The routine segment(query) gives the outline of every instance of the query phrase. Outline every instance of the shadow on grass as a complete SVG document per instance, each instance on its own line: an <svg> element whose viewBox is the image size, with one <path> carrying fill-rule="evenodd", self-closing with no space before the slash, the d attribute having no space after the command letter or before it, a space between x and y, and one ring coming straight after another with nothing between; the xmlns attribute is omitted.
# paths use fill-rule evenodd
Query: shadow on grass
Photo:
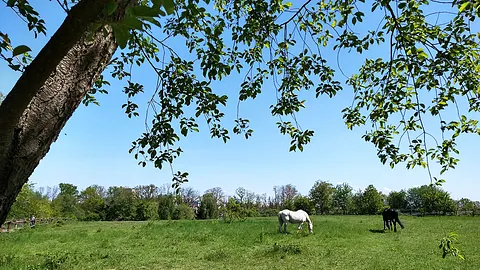
<svg viewBox="0 0 480 270"><path fill-rule="evenodd" d="M298 236L307 237L311 235L313 235L307 231L295 231L291 232L289 231L285 232L281 231L283 232L272 233L275 235L289 235Z"/></svg>
<svg viewBox="0 0 480 270"><path fill-rule="evenodd" d="M369 231L373 233L385 233L385 231L381 229L370 229Z"/></svg>

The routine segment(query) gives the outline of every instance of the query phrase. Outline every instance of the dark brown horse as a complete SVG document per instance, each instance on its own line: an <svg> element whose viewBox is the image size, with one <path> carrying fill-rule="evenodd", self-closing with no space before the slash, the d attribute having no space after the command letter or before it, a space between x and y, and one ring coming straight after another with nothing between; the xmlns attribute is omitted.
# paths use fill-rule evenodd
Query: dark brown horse
<svg viewBox="0 0 480 270"><path fill-rule="evenodd" d="M384 224L384 229L385 231L387 227L390 231L392 228L392 223L393 221L394 232L396 232L397 231L396 226L397 221L402 229L404 228L404 227L398 217L398 213L396 210L389 208L385 208L382 213Z"/></svg>

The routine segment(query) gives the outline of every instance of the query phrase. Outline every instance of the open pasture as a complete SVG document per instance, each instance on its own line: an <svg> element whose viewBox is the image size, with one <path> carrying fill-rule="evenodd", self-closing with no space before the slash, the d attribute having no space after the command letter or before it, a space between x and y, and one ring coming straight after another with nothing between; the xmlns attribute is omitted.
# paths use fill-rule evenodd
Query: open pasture
<svg viewBox="0 0 480 270"><path fill-rule="evenodd" d="M45 225L32 229L28 228L12 233L0 233L0 269L7 269L480 269L480 217L400 217L406 228L396 233L383 231L383 222L381 216L312 216L314 234L308 235L306 223L302 232L297 234L295 225L288 225L288 234L277 233L277 218L254 218L241 222L227 223L211 220L135 222L73 222L60 225ZM445 234L452 231L461 234L457 245L465 257L465 261L450 256L442 260L439 241Z"/></svg>

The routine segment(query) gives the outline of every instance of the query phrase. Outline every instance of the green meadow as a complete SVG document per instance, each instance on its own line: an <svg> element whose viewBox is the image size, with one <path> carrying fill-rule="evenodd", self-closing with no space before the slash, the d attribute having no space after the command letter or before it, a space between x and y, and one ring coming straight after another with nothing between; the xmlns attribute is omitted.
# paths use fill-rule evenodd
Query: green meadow
<svg viewBox="0 0 480 270"><path fill-rule="evenodd" d="M289 225L287 234L277 233L277 218L252 218L242 222L225 223L221 220L213 220L125 222L71 222L53 225L40 225L33 229L27 228L13 232L0 234L0 269L7 269L277 269L480 269L480 217L420 217L400 216L406 229L396 232L383 232L382 216L313 216L314 234L308 234L306 223L302 232L297 232L295 225ZM465 257L463 261L456 257L448 256L444 259L438 246L441 238L452 230L460 235L456 245Z"/></svg>

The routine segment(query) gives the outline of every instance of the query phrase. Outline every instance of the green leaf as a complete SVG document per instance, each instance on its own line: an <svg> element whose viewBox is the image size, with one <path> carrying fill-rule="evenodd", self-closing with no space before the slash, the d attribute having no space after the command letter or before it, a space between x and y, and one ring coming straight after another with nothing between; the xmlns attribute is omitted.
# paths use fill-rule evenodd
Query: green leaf
<svg viewBox="0 0 480 270"><path fill-rule="evenodd" d="M13 56L15 56L25 53L29 51L31 51L31 50L28 46L24 45L20 45L16 47L13 50Z"/></svg>
<svg viewBox="0 0 480 270"><path fill-rule="evenodd" d="M174 13L174 4L173 0L161 0L162 4L162 5L166 11L169 15Z"/></svg>
<svg viewBox="0 0 480 270"><path fill-rule="evenodd" d="M115 11L117 9L118 5L115 1L116 0L109 0L106 5L104 11L104 13L107 17L108 16L112 15Z"/></svg>
<svg viewBox="0 0 480 270"><path fill-rule="evenodd" d="M183 136L187 136L188 131L187 128L183 128L181 129L181 133Z"/></svg>
<svg viewBox="0 0 480 270"><path fill-rule="evenodd" d="M140 20L136 18L131 16L127 16L121 23L129 28L141 30L143 30L142 25L143 27L143 23Z"/></svg>
<svg viewBox="0 0 480 270"><path fill-rule="evenodd" d="M459 9L459 13L463 12L467 7L470 3L471 2L467 1L461 5Z"/></svg>
<svg viewBox="0 0 480 270"><path fill-rule="evenodd" d="M160 15L160 10L146 6L136 6L130 9L132 15L134 15L138 17L158 17L159 13Z"/></svg>
<svg viewBox="0 0 480 270"><path fill-rule="evenodd" d="M90 27L89 34L88 34L86 39L89 41L90 41L94 38L93 37L98 29L102 26L102 23L96 22L94 23L92 23Z"/></svg>
<svg viewBox="0 0 480 270"><path fill-rule="evenodd" d="M116 41L120 48L123 49L125 48L130 37L131 36L129 31L127 27L122 24L116 24L112 25L113 30Z"/></svg>
<svg viewBox="0 0 480 270"><path fill-rule="evenodd" d="M159 22L152 17L137 16L137 18L150 22L152 24L156 25L157 27L161 27L161 26L160 22Z"/></svg>
<svg viewBox="0 0 480 270"><path fill-rule="evenodd" d="M17 1L18 0L8 0L7 3L8 8L9 7L13 7Z"/></svg>

